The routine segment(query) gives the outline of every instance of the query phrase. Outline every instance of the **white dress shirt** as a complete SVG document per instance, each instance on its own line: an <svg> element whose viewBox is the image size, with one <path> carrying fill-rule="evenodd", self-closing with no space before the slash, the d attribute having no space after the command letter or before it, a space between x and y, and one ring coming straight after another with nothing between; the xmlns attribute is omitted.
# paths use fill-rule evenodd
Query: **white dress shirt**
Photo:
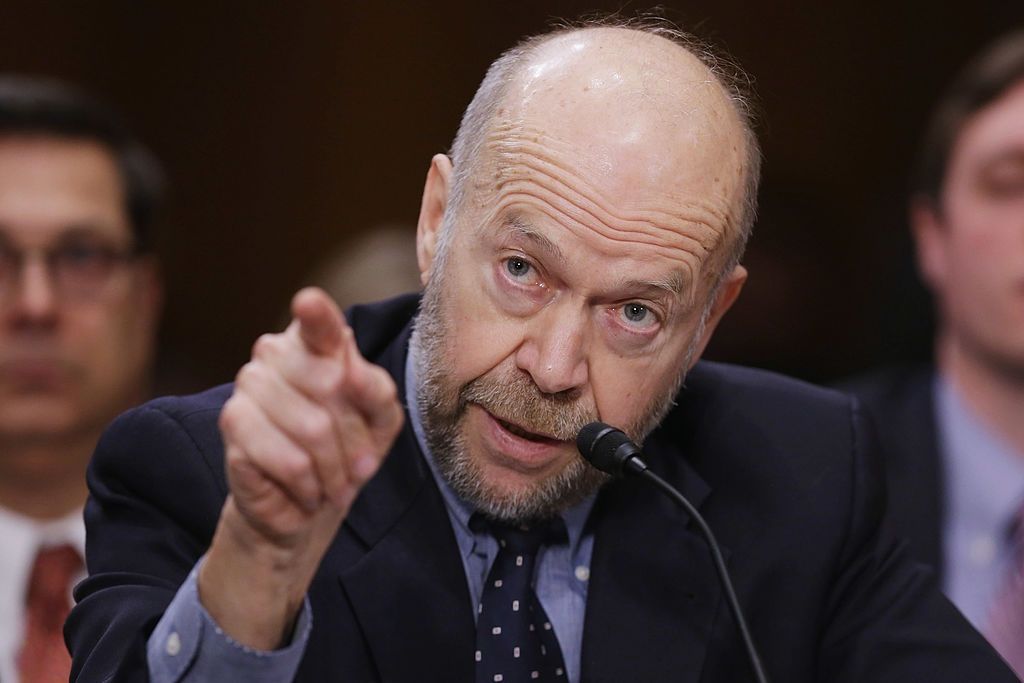
<svg viewBox="0 0 1024 683"><path fill-rule="evenodd" d="M25 597L32 567L39 547L70 544L84 557L85 541L85 531L81 509L59 519L42 522L0 507L0 538L3 544L0 553L0 680L4 683L19 683L16 658L22 641L25 618ZM86 576L84 569L74 580L72 586Z"/></svg>

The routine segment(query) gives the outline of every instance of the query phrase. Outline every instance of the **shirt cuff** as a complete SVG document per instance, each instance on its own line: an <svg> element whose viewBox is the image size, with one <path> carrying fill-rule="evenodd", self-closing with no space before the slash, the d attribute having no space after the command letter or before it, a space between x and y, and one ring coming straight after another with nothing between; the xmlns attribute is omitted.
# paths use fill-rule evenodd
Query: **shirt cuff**
<svg viewBox="0 0 1024 683"><path fill-rule="evenodd" d="M289 643L274 651L260 651L238 643L225 634L201 604L198 593L197 576L202 557L180 588L147 642L147 662L152 683L194 683L232 681L245 681L253 683L292 682L305 650L312 626L312 615L309 599L305 598Z"/></svg>

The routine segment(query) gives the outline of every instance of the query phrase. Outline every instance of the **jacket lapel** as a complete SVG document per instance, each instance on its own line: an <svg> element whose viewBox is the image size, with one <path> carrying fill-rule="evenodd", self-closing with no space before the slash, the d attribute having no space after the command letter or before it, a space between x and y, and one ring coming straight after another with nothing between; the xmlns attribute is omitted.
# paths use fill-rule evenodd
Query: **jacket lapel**
<svg viewBox="0 0 1024 683"><path fill-rule="evenodd" d="M384 681L426 680L447 681L472 681L475 631L469 594L459 553L440 495L431 481L424 477L423 484L402 511L393 510L393 525L376 538L367 537L371 547L363 558L338 576L369 644L377 670ZM375 519L383 529L387 513L376 512ZM353 528L360 527L363 520L353 522Z"/></svg>
<svg viewBox="0 0 1024 683"><path fill-rule="evenodd" d="M353 506L345 525L368 550L357 562L339 571L339 580L364 633L381 680L471 681L474 673L472 656L476 636L471 603L459 551L442 498L432 479L407 419L405 426L379 473L371 480ZM399 395L405 400L404 371L408 330L378 360L398 383Z"/></svg>
<svg viewBox="0 0 1024 683"><path fill-rule="evenodd" d="M588 683L601 682L670 680L688 682L699 679L717 613L723 608L721 589L707 545L685 512L646 482L632 479L616 481L601 492L591 519L596 534L584 627L582 679ZM645 447L645 461L677 487L698 508L710 492L708 486L686 462L677 448L654 438Z"/></svg>

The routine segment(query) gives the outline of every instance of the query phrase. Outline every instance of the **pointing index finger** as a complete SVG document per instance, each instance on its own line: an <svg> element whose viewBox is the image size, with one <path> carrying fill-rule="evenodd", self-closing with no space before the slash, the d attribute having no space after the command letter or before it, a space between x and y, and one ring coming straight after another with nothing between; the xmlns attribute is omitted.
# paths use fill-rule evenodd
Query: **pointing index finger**
<svg viewBox="0 0 1024 683"><path fill-rule="evenodd" d="M348 328L344 317L332 299L322 290L312 287L301 289L293 298L291 308L294 319L298 326L298 334L308 349L316 355L325 356L336 356L342 350L344 342L344 331Z"/></svg>

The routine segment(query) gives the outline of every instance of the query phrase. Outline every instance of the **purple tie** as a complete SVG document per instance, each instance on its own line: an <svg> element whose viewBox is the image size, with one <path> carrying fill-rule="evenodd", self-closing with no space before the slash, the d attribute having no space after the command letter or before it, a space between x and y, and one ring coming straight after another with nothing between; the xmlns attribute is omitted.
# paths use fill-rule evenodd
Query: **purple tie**
<svg viewBox="0 0 1024 683"><path fill-rule="evenodd" d="M1024 677L1024 506L1017 515L1013 530L1014 546L1013 560L992 605L986 632L988 639L1019 677Z"/></svg>

